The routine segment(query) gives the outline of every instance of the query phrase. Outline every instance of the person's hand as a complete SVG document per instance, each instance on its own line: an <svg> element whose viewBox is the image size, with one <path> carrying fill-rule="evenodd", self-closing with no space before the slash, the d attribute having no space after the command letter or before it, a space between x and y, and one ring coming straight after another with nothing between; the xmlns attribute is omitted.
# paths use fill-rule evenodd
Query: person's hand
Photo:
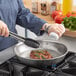
<svg viewBox="0 0 76 76"><path fill-rule="evenodd" d="M46 30L46 27L49 35L51 32L56 32L54 33L58 34L59 37L61 37L65 31L65 27L61 24L50 24L46 23L45 25L44 23L43 29Z"/></svg>
<svg viewBox="0 0 76 76"><path fill-rule="evenodd" d="M8 27L7 26L4 22L0 20L0 36L3 36L8 37L9 33Z"/></svg>

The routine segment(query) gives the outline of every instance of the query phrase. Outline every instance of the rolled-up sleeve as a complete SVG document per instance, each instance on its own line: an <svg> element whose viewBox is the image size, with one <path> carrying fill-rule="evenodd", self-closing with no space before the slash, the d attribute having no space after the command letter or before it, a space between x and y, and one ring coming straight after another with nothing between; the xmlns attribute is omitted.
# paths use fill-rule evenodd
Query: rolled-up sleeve
<svg viewBox="0 0 76 76"><path fill-rule="evenodd" d="M0 19L1 21L1 16Z"/></svg>
<svg viewBox="0 0 76 76"><path fill-rule="evenodd" d="M30 30L35 33L35 34L40 35L41 30L39 30L43 27L42 26L47 22L37 17L30 12L30 10L24 7L22 0L18 0L19 10L17 18L16 23Z"/></svg>

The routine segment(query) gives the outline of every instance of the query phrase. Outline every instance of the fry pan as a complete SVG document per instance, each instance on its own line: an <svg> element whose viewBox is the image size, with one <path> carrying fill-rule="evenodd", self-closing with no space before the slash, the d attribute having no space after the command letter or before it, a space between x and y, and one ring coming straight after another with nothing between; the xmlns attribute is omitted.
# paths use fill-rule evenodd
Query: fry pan
<svg viewBox="0 0 76 76"><path fill-rule="evenodd" d="M27 65L34 66L47 66L59 63L64 59L67 54L68 53L67 48L64 44L54 42L46 41L47 40L43 41L40 40L38 41L40 45L39 48L33 48L29 47L23 43L19 43L15 46L14 51L19 60L23 63ZM37 59L31 59L30 56L30 52L33 50L42 50L40 49L45 49L54 57L50 59L45 59L41 60Z"/></svg>

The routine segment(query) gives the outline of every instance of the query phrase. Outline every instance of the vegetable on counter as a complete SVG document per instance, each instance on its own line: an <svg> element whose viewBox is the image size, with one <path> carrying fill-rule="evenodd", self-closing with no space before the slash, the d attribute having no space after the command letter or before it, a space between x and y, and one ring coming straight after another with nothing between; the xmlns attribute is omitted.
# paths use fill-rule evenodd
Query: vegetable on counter
<svg viewBox="0 0 76 76"><path fill-rule="evenodd" d="M72 16L75 17L76 15L76 11L71 11L73 12L69 12L65 15L68 17Z"/></svg>
<svg viewBox="0 0 76 76"><path fill-rule="evenodd" d="M65 16L61 15L57 15L55 18L55 23L57 23L61 24L63 20L64 17L65 19Z"/></svg>
<svg viewBox="0 0 76 76"><path fill-rule="evenodd" d="M65 16L58 11L54 11L52 14L52 18L54 19L55 23L62 24L64 24L64 26L72 31L75 31L76 29L76 11L69 12L65 15L67 16Z"/></svg>
<svg viewBox="0 0 76 76"><path fill-rule="evenodd" d="M53 11L51 17L52 15L52 17L54 20L57 15L62 15L62 11Z"/></svg>
<svg viewBox="0 0 76 76"><path fill-rule="evenodd" d="M63 23L65 27L71 29L69 30L75 31L76 29L76 17L75 17L69 16L71 17L65 17L62 22L62 25Z"/></svg>

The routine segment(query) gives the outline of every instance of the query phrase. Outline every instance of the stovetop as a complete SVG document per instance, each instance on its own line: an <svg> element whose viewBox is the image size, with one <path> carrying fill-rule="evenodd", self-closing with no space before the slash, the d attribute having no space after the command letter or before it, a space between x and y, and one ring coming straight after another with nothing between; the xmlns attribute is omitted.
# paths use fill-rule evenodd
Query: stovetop
<svg viewBox="0 0 76 76"><path fill-rule="evenodd" d="M69 52L63 61L55 65L45 66L40 67L42 66L38 67L40 66L37 67L29 66L22 63L18 60L16 56L13 57L7 61L0 65L0 76L76 76L76 53L70 52Z"/></svg>

